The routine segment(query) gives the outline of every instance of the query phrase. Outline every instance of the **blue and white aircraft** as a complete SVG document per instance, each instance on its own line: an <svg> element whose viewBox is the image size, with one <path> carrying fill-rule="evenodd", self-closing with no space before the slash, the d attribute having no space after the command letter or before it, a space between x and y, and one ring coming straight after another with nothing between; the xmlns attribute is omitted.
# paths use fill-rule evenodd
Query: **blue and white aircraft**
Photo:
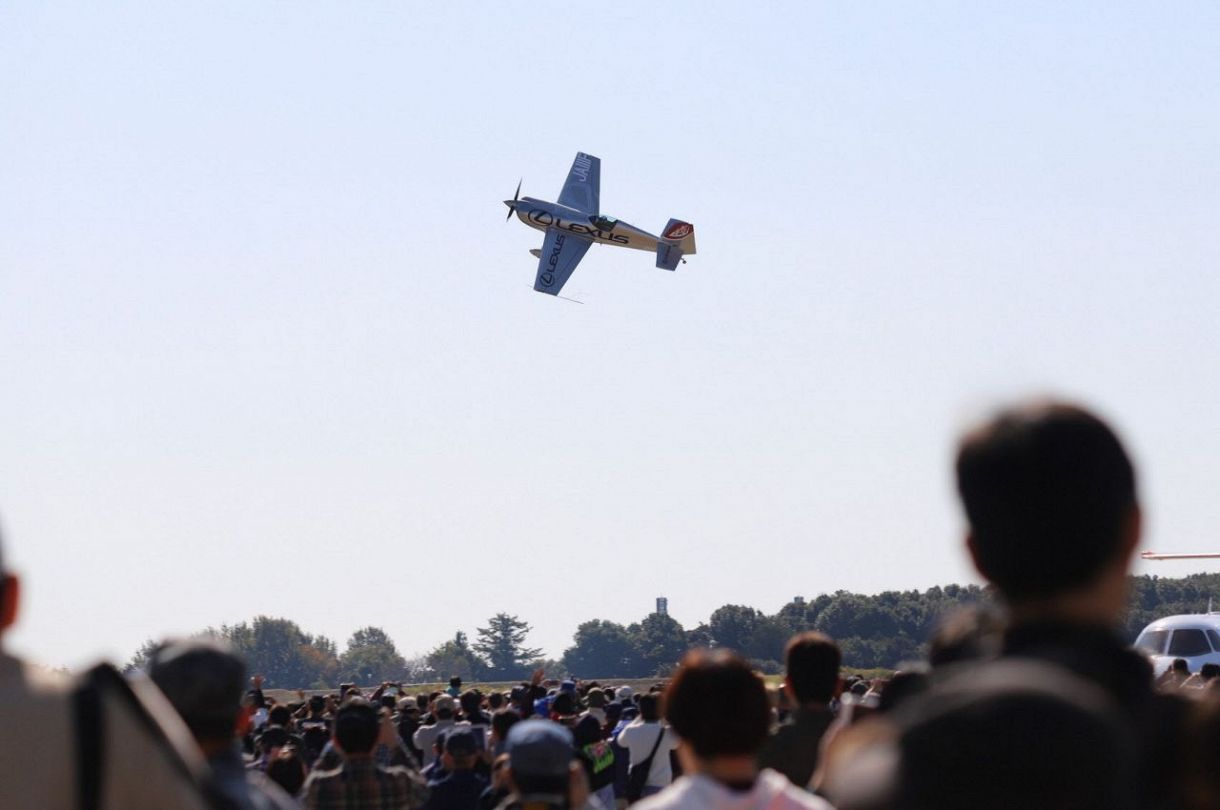
<svg viewBox="0 0 1220 810"><path fill-rule="evenodd" d="M694 227L689 223L674 219L669 219L660 238L624 222L602 215L599 210L600 158L578 152L556 204L520 195L520 182L513 199L503 201L509 209L507 220L515 213L522 222L546 233L542 248L529 251L539 260L534 290L552 295L558 294L592 244L606 244L656 252L656 267L673 271L683 256L695 253Z"/></svg>

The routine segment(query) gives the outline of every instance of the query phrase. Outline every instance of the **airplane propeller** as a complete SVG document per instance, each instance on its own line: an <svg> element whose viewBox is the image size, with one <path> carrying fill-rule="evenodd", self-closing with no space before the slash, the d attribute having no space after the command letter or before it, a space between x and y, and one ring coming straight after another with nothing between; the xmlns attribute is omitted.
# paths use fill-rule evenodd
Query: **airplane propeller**
<svg viewBox="0 0 1220 810"><path fill-rule="evenodd" d="M506 222L511 219L515 211L515 205L518 200L523 178L520 179L512 201L504 201L509 210L508 214L506 218Z"/></svg>

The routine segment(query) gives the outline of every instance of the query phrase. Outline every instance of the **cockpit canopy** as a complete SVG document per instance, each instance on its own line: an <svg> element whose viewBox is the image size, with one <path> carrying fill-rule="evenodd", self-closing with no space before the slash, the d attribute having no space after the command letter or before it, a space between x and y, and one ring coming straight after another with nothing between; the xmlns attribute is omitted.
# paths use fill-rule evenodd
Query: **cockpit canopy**
<svg viewBox="0 0 1220 810"><path fill-rule="evenodd" d="M617 222L615 218L609 217L602 215L593 215L588 218L594 227L601 231L609 232L614 228Z"/></svg>

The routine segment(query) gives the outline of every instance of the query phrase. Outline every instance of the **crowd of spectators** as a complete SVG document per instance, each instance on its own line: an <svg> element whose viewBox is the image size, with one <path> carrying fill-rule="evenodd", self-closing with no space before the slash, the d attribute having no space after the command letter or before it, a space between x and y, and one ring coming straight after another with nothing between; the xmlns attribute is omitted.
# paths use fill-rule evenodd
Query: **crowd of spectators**
<svg viewBox="0 0 1220 810"><path fill-rule="evenodd" d="M151 655L146 676L125 678L103 665L67 684L0 653L0 720L9 732L0 745L0 806L25 808L278 808L471 810L555 808L674 810L679 808L893 810L992 808L1220 809L1220 667L1190 673L1181 661L1156 680L1147 660L1122 642L1114 630L1126 606L1128 573L1142 530L1134 467L1116 435L1101 419L1074 405L1038 402L1004 410L962 438L954 467L966 524L965 551L994 591L995 603L948 617L929 643L928 658L886 678L844 677L840 650L830 637L810 631L788 641L783 682L772 688L734 651L691 650L669 680L639 691L622 684L547 679L542 671L511 689L479 692L453 678L447 690L406 692L401 684L342 685L334 692L276 702L225 646L201 640L167 641ZM0 581L0 632L16 619L20 582L8 573Z"/></svg>

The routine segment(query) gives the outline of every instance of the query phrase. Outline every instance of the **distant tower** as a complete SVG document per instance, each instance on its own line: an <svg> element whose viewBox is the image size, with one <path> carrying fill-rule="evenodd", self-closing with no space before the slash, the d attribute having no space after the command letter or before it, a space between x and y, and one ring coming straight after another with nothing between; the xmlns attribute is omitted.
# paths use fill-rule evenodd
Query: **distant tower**
<svg viewBox="0 0 1220 810"><path fill-rule="evenodd" d="M656 600L656 613L660 615L668 615L668 601L666 597L658 597Z"/></svg>

